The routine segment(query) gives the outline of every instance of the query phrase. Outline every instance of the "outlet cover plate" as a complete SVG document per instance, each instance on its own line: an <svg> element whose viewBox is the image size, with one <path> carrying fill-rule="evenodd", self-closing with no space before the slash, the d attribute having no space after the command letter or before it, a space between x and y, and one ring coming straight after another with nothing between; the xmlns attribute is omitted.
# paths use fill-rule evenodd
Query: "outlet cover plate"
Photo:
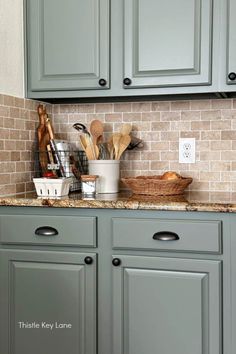
<svg viewBox="0 0 236 354"><path fill-rule="evenodd" d="M179 141L179 163L195 163L195 138L180 138Z"/></svg>

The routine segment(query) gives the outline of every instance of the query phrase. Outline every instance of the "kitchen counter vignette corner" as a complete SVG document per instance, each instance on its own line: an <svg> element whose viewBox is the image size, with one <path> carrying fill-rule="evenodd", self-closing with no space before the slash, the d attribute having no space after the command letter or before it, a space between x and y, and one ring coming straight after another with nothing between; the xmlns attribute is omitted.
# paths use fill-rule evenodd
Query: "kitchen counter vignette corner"
<svg viewBox="0 0 236 354"><path fill-rule="evenodd" d="M1 352L8 352L6 338L10 337L13 344L20 354L31 354L33 349L36 354L47 352L61 354L68 350L73 354L83 353L86 347L89 354L122 354L122 346L127 353L143 354L143 344L147 353L151 354L160 347L167 353L189 354L195 351L198 354L234 354L235 342L233 334L236 328L236 283L233 275L236 270L235 252L236 246L234 231L236 223L234 213L228 212L233 204L202 203L198 208L205 208L205 212L185 210L188 204L186 200L179 201L180 211L176 206L177 201L163 204L156 202L156 208L140 210L137 200L125 210L124 205L131 196L124 193L117 202L118 210L115 201L97 201L101 204L91 207L94 201L78 200L80 206L72 199L69 207L57 201L57 207L37 207L27 204L20 206L14 203L0 206L0 255L1 263L0 278L1 308L4 320L0 321ZM26 322L30 319L38 323L71 323L72 328L58 331L35 331L30 339L28 330L19 329L17 322ZM58 230L58 235L52 236L34 235L36 229L46 225ZM168 328L168 342L161 328ZM40 340L40 346L35 349L37 335ZM174 234L176 239L172 241L166 239ZM56 341L54 337L59 332L60 340ZM10 316L8 309L12 312L14 307L14 317ZM187 315L179 316L178 311ZM155 325L150 326L150 322L154 321ZM7 289L11 289L10 297ZM70 310L72 302L73 314ZM141 313L136 308L143 309ZM172 328L173 322L176 330ZM81 299L80 305L77 299ZM187 305L188 311L184 311Z"/></svg>

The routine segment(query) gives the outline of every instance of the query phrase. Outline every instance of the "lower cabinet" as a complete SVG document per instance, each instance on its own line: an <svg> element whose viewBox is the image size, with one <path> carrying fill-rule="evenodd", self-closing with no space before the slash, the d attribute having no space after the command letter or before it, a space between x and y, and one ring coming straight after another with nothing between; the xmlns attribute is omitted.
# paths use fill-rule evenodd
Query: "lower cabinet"
<svg viewBox="0 0 236 354"><path fill-rule="evenodd" d="M221 295L220 291L221 281L221 262L219 261L136 256L121 255L113 258L113 339L113 354L158 354L218 354L222 353L221 342L222 333L221 322Z"/></svg>
<svg viewBox="0 0 236 354"><path fill-rule="evenodd" d="M96 347L96 254L68 252L23 250L13 250L5 249L0 251L0 303L1 307L0 332L0 354L8 354L85 354L97 354Z"/></svg>

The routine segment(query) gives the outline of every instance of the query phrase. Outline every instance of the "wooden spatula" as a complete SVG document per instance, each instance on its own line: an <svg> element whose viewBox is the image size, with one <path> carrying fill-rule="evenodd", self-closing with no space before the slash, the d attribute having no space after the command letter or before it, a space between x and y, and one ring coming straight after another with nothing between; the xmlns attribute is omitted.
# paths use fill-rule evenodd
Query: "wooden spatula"
<svg viewBox="0 0 236 354"><path fill-rule="evenodd" d="M131 139L130 135L124 135L120 138L119 145L119 150L117 155L117 159L119 160L122 154L127 148L130 143Z"/></svg>
<svg viewBox="0 0 236 354"><path fill-rule="evenodd" d="M127 123L126 123L124 124L123 124L120 131L122 135L129 135L132 129L132 128L131 124Z"/></svg>

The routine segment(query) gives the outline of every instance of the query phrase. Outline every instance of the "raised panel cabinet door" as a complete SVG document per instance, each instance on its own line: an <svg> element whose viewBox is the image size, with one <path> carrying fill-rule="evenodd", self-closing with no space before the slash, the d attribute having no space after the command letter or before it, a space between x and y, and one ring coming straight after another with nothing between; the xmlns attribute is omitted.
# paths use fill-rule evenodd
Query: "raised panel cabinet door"
<svg viewBox="0 0 236 354"><path fill-rule="evenodd" d="M35 91L95 89L100 89L109 88L109 0L27 0L26 18L27 22L26 32L27 44L28 89ZM98 81L102 79L106 81Z"/></svg>
<svg viewBox="0 0 236 354"><path fill-rule="evenodd" d="M212 19L213 13L211 0L124 0L124 78L132 80L124 80L124 88L147 87L160 87L192 85L211 85L211 52L212 30Z"/></svg>
<svg viewBox="0 0 236 354"><path fill-rule="evenodd" d="M236 25L235 21L236 7L236 1L234 0L227 0L227 30L228 28L227 37L227 68L227 83L230 84L236 84Z"/></svg>
<svg viewBox="0 0 236 354"><path fill-rule="evenodd" d="M0 353L19 354L66 354L97 354L96 347L96 255L90 254L40 251L0 250L0 308L1 312L0 323ZM86 264L84 259L89 256L93 259L92 264Z"/></svg>
<svg viewBox="0 0 236 354"><path fill-rule="evenodd" d="M113 268L113 354L174 354L222 354L221 341L221 296L220 292L221 262L215 261L150 257L132 256L115 256L120 259L121 264Z"/></svg>

